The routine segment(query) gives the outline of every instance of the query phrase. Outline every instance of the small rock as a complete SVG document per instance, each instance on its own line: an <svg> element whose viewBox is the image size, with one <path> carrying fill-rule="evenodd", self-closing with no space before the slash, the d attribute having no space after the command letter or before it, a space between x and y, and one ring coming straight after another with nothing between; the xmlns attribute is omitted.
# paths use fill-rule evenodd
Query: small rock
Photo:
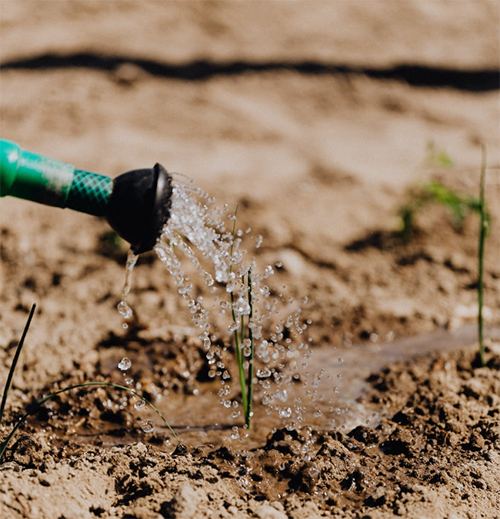
<svg viewBox="0 0 500 519"><path fill-rule="evenodd" d="M11 454L14 461L23 466L30 467L40 466L41 465L48 450L47 446L35 436L21 435L12 447Z"/></svg>
<svg viewBox="0 0 500 519"><path fill-rule="evenodd" d="M395 455L404 454L407 456L411 454L411 447L413 443L413 437L411 432L405 429L398 427L390 436L388 440L382 443L381 446L382 451L386 454L390 454Z"/></svg>
<svg viewBox="0 0 500 519"><path fill-rule="evenodd" d="M278 510L272 506L265 504L260 504L255 510L255 516L260 519L288 519L286 514L282 511Z"/></svg>
<svg viewBox="0 0 500 519"><path fill-rule="evenodd" d="M378 433L374 430L365 426L360 425L351 431L348 436L366 445L378 443L379 439Z"/></svg>
<svg viewBox="0 0 500 519"><path fill-rule="evenodd" d="M172 514L176 517L181 517L184 519L193 519L203 516L199 509L200 506L205 499L204 492L200 489L196 489L187 483L182 483L178 489L173 501L169 503L165 503L162 507L162 512Z"/></svg>

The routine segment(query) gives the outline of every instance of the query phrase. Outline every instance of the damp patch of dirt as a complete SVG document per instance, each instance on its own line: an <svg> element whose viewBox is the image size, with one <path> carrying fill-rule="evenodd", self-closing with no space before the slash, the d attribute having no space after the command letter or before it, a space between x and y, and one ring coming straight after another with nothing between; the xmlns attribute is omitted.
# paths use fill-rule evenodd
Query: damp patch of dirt
<svg viewBox="0 0 500 519"><path fill-rule="evenodd" d="M71 448L71 452L59 449L47 433L20 434L9 450L6 462L2 466L0 483L2 507L14 517L43 517L40 503L58 500L58 514L67 515L78 508L80 517L190 518L205 517L314 518L318 517L377 518L392 516L412 517L436 517L452 509L457 517L497 517L500 487L500 347L497 343L488 350L488 367L478 367L475 348L417 359L410 364L397 363L369 377L370 388L365 397L375 409L384 409L389 416L375 427L361 425L351 430L317 430L309 426L299 430L275 429L258 447L243 449L228 445L216 447L207 444L166 450L153 442L130 441L129 445L101 448L89 445Z"/></svg>

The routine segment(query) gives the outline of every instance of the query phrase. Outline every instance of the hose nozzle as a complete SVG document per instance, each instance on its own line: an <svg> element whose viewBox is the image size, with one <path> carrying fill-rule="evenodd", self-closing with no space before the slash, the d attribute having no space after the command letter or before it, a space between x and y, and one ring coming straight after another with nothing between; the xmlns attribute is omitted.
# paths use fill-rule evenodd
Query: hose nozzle
<svg viewBox="0 0 500 519"><path fill-rule="evenodd" d="M161 164L157 164L152 168L133 170L112 179L106 176L75 169L72 165L26 151L13 142L1 139L0 144L0 196L13 196L52 206L71 209L93 215L105 217L117 234L130 243L133 251L137 254L151 250L154 246L162 228L170 216L172 188L171 177Z"/></svg>

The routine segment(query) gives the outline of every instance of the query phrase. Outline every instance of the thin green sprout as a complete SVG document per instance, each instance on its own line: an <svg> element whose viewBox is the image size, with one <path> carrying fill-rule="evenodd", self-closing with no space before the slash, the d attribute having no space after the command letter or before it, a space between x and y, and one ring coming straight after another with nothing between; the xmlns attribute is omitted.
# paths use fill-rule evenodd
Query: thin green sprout
<svg viewBox="0 0 500 519"><path fill-rule="evenodd" d="M105 386L112 387L126 391L141 399L162 419L166 426L180 445L183 444L177 435L158 409L147 399L132 389L122 385L109 382L87 382L66 387L50 394L38 402L28 411L22 416L16 424L13 429L4 442L0 451L0 461L1 461L10 442L19 428L26 420L29 416L33 414L44 404L62 393L75 389L92 386Z"/></svg>
<svg viewBox="0 0 500 519"><path fill-rule="evenodd" d="M12 380L22 348L34 314L36 308L36 304L33 304L28 318L26 323L20 340L17 347L8 375L4 390L1 404L0 409L0 425L1 425L4 413L8 395Z"/></svg>
<svg viewBox="0 0 500 519"><path fill-rule="evenodd" d="M240 336L237 326L234 331L234 337L237 360L239 375L242 398L242 404L246 415L248 404L246 392L245 376L243 362L242 353L240 347ZM236 235L236 220L238 209L238 205L236 207L233 224L232 241L230 252L232 258L234 251L234 246ZM237 322L234 306L235 303L233 290L230 295L233 322L236 324ZM230 273L233 273L233 265L231 261L230 268Z"/></svg>
<svg viewBox="0 0 500 519"><path fill-rule="evenodd" d="M400 232L404 242L409 242L413 234L415 226L415 214L428 204L433 202L438 203L446 207L452 212L454 225L457 229L461 229L468 212L481 212L481 204L480 200L473 197L461 194L453 190L449 189L439 182L432 180L422 185L419 190L408 203L399 208L399 214L401 218L402 226ZM485 221L488 223L491 219L489 214L485 211Z"/></svg>
<svg viewBox="0 0 500 519"><path fill-rule="evenodd" d="M478 261L478 328L479 346L480 362L482 366L486 366L486 361L484 341L483 303L483 297L484 285L483 281L484 265L484 257L485 241L488 229L488 220L485 205L485 198L484 191L487 157L487 150L485 145L483 145L482 152L482 159L480 179L480 196L479 200L480 214L480 227L479 238Z"/></svg>
<svg viewBox="0 0 500 519"><path fill-rule="evenodd" d="M252 411L253 393L254 360L254 343L253 332L252 327L249 326L249 330L250 350L251 350L249 362L248 379L248 404L245 422L249 430L251 426ZM249 318L249 323L251 323L253 318L253 308L252 289L252 285L251 270L249 270L247 278L248 282L248 301L250 309Z"/></svg>
<svg viewBox="0 0 500 519"><path fill-rule="evenodd" d="M244 315L241 315L239 325L235 327L234 334L234 338L242 399L246 428L250 429L251 425L252 411L253 389L254 363L254 339L251 325L253 317L252 278L251 279L251 268L246 275L247 293L249 308L250 309L247 322L248 332L248 338L250 342L250 352L247 377L245 375L245 356L242 347L245 342L245 320ZM230 252L232 257L234 251L234 246L236 239L236 221L238 206L235 211L232 235L232 242ZM236 315L234 307L235 303L233 291L230 295L233 323L237 323ZM245 285L245 274L241 279L243 286ZM233 273L232 262L230 268L230 273Z"/></svg>

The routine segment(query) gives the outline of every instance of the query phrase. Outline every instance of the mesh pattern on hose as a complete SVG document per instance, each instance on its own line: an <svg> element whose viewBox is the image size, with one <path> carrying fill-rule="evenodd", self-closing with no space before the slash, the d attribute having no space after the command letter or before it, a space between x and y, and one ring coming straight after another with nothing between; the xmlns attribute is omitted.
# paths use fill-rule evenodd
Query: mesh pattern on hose
<svg viewBox="0 0 500 519"><path fill-rule="evenodd" d="M105 216L106 210L112 190L113 182L111 178L93 173L79 170L75 170L73 180L66 202L66 207L77 211L82 212L96 216Z"/></svg>

